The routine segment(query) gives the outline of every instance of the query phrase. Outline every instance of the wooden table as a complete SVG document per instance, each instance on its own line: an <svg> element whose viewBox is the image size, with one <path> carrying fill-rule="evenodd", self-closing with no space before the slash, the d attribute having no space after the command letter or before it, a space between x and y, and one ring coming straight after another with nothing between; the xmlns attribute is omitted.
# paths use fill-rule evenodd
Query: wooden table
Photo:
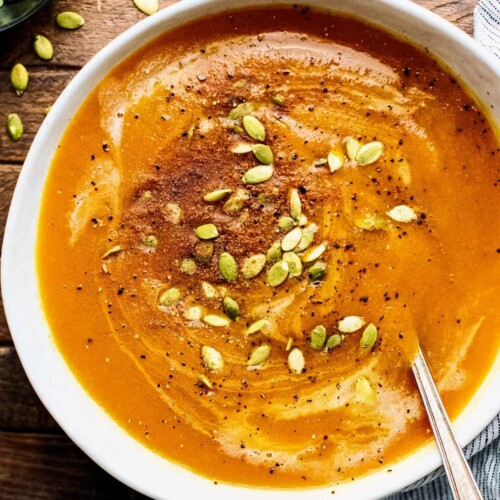
<svg viewBox="0 0 500 500"><path fill-rule="evenodd" d="M132 0L55 0L28 23L0 37L0 238L2 238L6 218L15 183L30 145L44 116L44 109L52 103L81 67L99 50L119 34L145 16L134 7ZM26 378L12 343L0 299L0 496L3 500L26 498L74 499L79 498L143 498L114 479L98 467L69 440L41 404ZM454 23L471 35L473 27L473 9L477 0L418 0L419 3ZM21 98L17 97L10 87L9 73L12 65L21 61L30 71L29 89ZM73 10L82 14L86 21L84 27L74 32L64 31L55 26L56 14L65 10ZM34 55L31 46L32 36L37 33L44 34L54 43L55 57L49 62L43 62ZM7 113L18 112L24 121L25 133L20 142L14 143L7 136L4 125ZM173 2L168 0L160 0L161 8Z"/></svg>

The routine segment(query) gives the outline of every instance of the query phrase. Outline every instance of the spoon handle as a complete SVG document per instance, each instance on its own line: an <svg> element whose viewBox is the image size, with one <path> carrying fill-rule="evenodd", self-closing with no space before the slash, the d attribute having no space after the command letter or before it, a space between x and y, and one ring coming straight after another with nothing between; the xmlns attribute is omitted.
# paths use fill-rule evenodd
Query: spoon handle
<svg viewBox="0 0 500 500"><path fill-rule="evenodd" d="M418 352L412 364L412 369L432 427L454 498L458 500L471 500L483 498L479 490L472 473L454 433L450 422L419 345Z"/></svg>

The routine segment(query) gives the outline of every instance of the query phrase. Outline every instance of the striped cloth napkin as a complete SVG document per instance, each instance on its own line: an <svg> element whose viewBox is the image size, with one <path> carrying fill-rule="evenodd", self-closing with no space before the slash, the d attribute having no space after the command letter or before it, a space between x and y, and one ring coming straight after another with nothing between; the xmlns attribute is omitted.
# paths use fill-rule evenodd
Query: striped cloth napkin
<svg viewBox="0 0 500 500"><path fill-rule="evenodd" d="M500 415L498 415L479 436L474 439L465 449L465 454L468 459L473 473L485 500L500 500ZM474 38L489 51L498 57L500 67L500 0L481 0L474 10ZM386 500L454 500L442 467L441 467L396 495L389 496Z"/></svg>

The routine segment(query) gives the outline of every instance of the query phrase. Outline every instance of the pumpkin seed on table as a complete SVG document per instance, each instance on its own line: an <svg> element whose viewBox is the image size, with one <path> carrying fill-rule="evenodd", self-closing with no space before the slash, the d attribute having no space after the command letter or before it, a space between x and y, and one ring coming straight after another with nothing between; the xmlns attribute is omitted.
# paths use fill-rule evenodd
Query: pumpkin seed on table
<svg viewBox="0 0 500 500"><path fill-rule="evenodd" d="M339 151L335 150L332 150L328 155L327 160L329 168L331 173L333 173L338 170L342 167L345 161L345 158L343 153Z"/></svg>
<svg viewBox="0 0 500 500"><path fill-rule="evenodd" d="M204 365L210 370L217 371L221 370L224 366L224 361L222 356L220 352L213 348L209 346L203 346L201 349L201 354L203 361Z"/></svg>
<svg viewBox="0 0 500 500"><path fill-rule="evenodd" d="M270 147L266 145L262 144L257 144L252 146L252 151L257 160L264 165L272 165L274 157L273 158L273 153Z"/></svg>
<svg viewBox="0 0 500 500"><path fill-rule="evenodd" d="M114 246L103 254L101 257L101 259L105 259L110 256L122 250L122 246L121 245L118 245Z"/></svg>
<svg viewBox="0 0 500 500"><path fill-rule="evenodd" d="M267 262L271 265L272 265L281 260L282 256L281 242L279 241L275 241L267 252L266 257Z"/></svg>
<svg viewBox="0 0 500 500"><path fill-rule="evenodd" d="M379 159L383 151L383 143L376 141L362 145L356 156L356 160L359 165L368 165L373 163Z"/></svg>
<svg viewBox="0 0 500 500"><path fill-rule="evenodd" d="M310 337L310 346L314 349L321 350L325 344L327 336L326 328L322 325L318 325L318 326L314 328L311 332Z"/></svg>
<svg viewBox="0 0 500 500"><path fill-rule="evenodd" d="M358 316L348 316L341 319L338 323L338 330L342 333L352 333L357 331L361 329L364 325L365 321L362 317Z"/></svg>
<svg viewBox="0 0 500 500"><path fill-rule="evenodd" d="M296 248L302 237L302 230L299 226L285 235L281 243L281 247L284 252L290 251Z"/></svg>
<svg viewBox="0 0 500 500"><path fill-rule="evenodd" d="M305 366L305 360L303 354L301 350L297 348L293 348L290 352L288 356L288 363L289 369L293 372L300 375L303 371Z"/></svg>
<svg viewBox="0 0 500 500"><path fill-rule="evenodd" d="M301 215L301 202L298 191L297 189L292 189L290 192L289 202L290 206L290 213L292 218L296 221L298 221Z"/></svg>
<svg viewBox="0 0 500 500"><path fill-rule="evenodd" d="M223 300L223 309L225 313L230 319L234 320L238 319L239 315L240 315L240 311L238 303L233 299L230 297L225 297Z"/></svg>
<svg viewBox="0 0 500 500"><path fill-rule="evenodd" d="M155 248L158 246L158 242L157 238L153 235L147 235L142 241L142 243L146 246L151 248Z"/></svg>
<svg viewBox="0 0 500 500"><path fill-rule="evenodd" d="M276 263L269 269L267 277L267 285L274 287L281 285L287 278L289 273L288 263L281 261Z"/></svg>
<svg viewBox="0 0 500 500"><path fill-rule="evenodd" d="M263 269L265 265L266 261L266 256L263 254L257 254L247 258L243 263L241 270L242 274L245 279L249 279L253 278L259 274Z"/></svg>
<svg viewBox="0 0 500 500"><path fill-rule="evenodd" d="M79 14L71 11L65 11L67 12L62 12L57 15L56 20L57 23L61 28L69 30L74 30L84 25L85 21L83 17Z"/></svg>
<svg viewBox="0 0 500 500"><path fill-rule="evenodd" d="M371 322L365 329L360 340L360 346L365 349L371 349L374 345L377 339L377 330L376 326Z"/></svg>
<svg viewBox="0 0 500 500"><path fill-rule="evenodd" d="M273 167L269 165L259 165L248 170L244 175L242 179L245 184L249 184L253 185L258 184L265 182L271 178L274 172Z"/></svg>
<svg viewBox="0 0 500 500"><path fill-rule="evenodd" d="M254 106L252 102L247 101L247 102L242 103L237 106L230 111L229 115L229 119L235 121L242 119L245 116L249 114L254 111Z"/></svg>
<svg viewBox="0 0 500 500"><path fill-rule="evenodd" d="M21 119L17 113L13 113L8 115L7 120L7 130L10 137L13 141L17 141L21 139L23 134L23 125Z"/></svg>
<svg viewBox="0 0 500 500"><path fill-rule="evenodd" d="M341 345L344 339L344 336L340 334L332 334L328 339L326 343L326 348L330 350L335 348Z"/></svg>
<svg viewBox="0 0 500 500"><path fill-rule="evenodd" d="M225 203L222 210L226 213L232 213L238 211L242 209L245 202L250 198L247 192L242 189L238 189Z"/></svg>
<svg viewBox="0 0 500 500"><path fill-rule="evenodd" d="M282 257L283 261L287 263L290 276L297 277L301 275L303 268L302 262L299 256L293 252L285 252Z"/></svg>
<svg viewBox="0 0 500 500"><path fill-rule="evenodd" d="M237 280L238 269L237 264L233 256L227 252L223 252L219 258L219 269L221 274L226 281L231 282Z"/></svg>
<svg viewBox="0 0 500 500"><path fill-rule="evenodd" d="M309 249L303 254L301 258L304 263L311 263L315 261L321 257L325 251L327 247L326 243L322 243L322 244L316 246Z"/></svg>
<svg viewBox="0 0 500 500"><path fill-rule="evenodd" d="M323 278L326 274L326 270L327 268L326 263L322 262L323 261L319 261L315 263L308 269L308 276L311 281L317 281Z"/></svg>
<svg viewBox="0 0 500 500"><path fill-rule="evenodd" d="M269 320L265 319L267 318L263 318L258 320L257 320L251 324L249 326L246 331L246 335L250 335L254 334L258 332L269 325Z"/></svg>
<svg viewBox="0 0 500 500"><path fill-rule="evenodd" d="M29 75L27 69L20 63L16 63L12 69L10 77L12 86L16 92L17 96L21 96L28 87L29 79Z"/></svg>
<svg viewBox="0 0 500 500"><path fill-rule="evenodd" d="M203 321L207 324L211 326L218 327L226 327L230 325L230 321L227 318L213 314L211 314L203 317Z"/></svg>
<svg viewBox="0 0 500 500"><path fill-rule="evenodd" d="M197 243L192 253L194 260L198 263L203 265L209 263L213 256L214 250L214 246L211 241L205 240L206 241L201 241Z"/></svg>
<svg viewBox="0 0 500 500"><path fill-rule="evenodd" d="M214 224L208 223L210 224L205 224L200 226L195 229L195 233L200 239L204 240L208 240L216 238L219 236L218 230Z"/></svg>
<svg viewBox="0 0 500 500"><path fill-rule="evenodd" d="M35 52L38 57L43 60L48 60L52 59L53 55L53 47L51 43L47 38L42 35L36 35L34 39L33 46Z"/></svg>
<svg viewBox="0 0 500 500"><path fill-rule="evenodd" d="M255 348L252 352L248 361L248 366L257 366L263 364L269 357L271 350L271 346L266 344L267 345L262 345Z"/></svg>
<svg viewBox="0 0 500 500"><path fill-rule="evenodd" d="M350 160L355 161L358 153L361 147L361 144L357 140L353 138L349 138L346 143L346 151L347 155Z"/></svg>
<svg viewBox="0 0 500 500"><path fill-rule="evenodd" d="M215 202L220 201L226 198L231 194L232 190L230 189L219 189L221 190L216 190L208 193L204 195L203 199L207 202Z"/></svg>
<svg viewBox="0 0 500 500"><path fill-rule="evenodd" d="M158 2L158 0L133 0L134 5L142 12L148 15L151 15L157 12L159 7Z"/></svg>
<svg viewBox="0 0 500 500"><path fill-rule="evenodd" d="M278 222L278 226L281 232L286 232L286 233L290 231L296 226L296 222L292 217L286 216L281 216Z"/></svg>
<svg viewBox="0 0 500 500"><path fill-rule="evenodd" d="M181 264L179 269L182 272L189 275L193 275L197 272L197 267L195 261L191 259L184 259Z"/></svg>
<svg viewBox="0 0 500 500"><path fill-rule="evenodd" d="M243 117L243 127L246 133L252 138L260 142L264 141L266 136L265 127L259 119L252 115L247 115Z"/></svg>
<svg viewBox="0 0 500 500"><path fill-rule="evenodd" d="M160 305L166 306L170 306L176 303L180 300L182 295L179 289L174 287L167 290L160 296L159 301Z"/></svg>
<svg viewBox="0 0 500 500"><path fill-rule="evenodd" d="M404 223L408 223L418 219L416 213L412 208L405 205L400 205L391 209L387 214L390 218L397 222Z"/></svg>

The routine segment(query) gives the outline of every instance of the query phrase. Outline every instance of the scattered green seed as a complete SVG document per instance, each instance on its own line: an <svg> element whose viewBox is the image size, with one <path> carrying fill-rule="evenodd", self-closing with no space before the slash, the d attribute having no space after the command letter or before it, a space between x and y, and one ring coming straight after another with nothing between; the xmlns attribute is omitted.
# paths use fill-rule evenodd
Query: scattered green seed
<svg viewBox="0 0 500 500"><path fill-rule="evenodd" d="M305 228L302 233L302 237L295 249L294 248L295 253L300 253L304 251L309 247L312 242L314 238L314 233L310 232L306 232L308 228Z"/></svg>
<svg viewBox="0 0 500 500"><path fill-rule="evenodd" d="M243 117L243 127L247 134L254 139L258 141L263 142L265 139L266 134L264 125L262 123L259 119L252 115L247 115Z"/></svg>
<svg viewBox="0 0 500 500"><path fill-rule="evenodd" d="M373 389L370 383L366 377L361 376L356 379L355 386L356 395L361 401L365 402L371 399L374 395Z"/></svg>
<svg viewBox="0 0 500 500"><path fill-rule="evenodd" d="M356 160L359 165L368 165L373 163L379 159L383 151L383 145L381 142L375 141L362 145L356 156Z"/></svg>
<svg viewBox="0 0 500 500"><path fill-rule="evenodd" d="M326 243L322 243L322 244L316 246L309 249L303 254L301 258L304 263L311 263L315 261L321 257L325 251L327 247Z"/></svg>
<svg viewBox="0 0 500 500"><path fill-rule="evenodd" d="M84 25L85 21L83 17L79 14L74 12L66 11L68 12L62 12L57 15L56 20L57 24L63 29L72 30L76 29Z"/></svg>
<svg viewBox="0 0 500 500"><path fill-rule="evenodd" d="M269 269L267 277L267 285L274 287L278 286L284 282L288 276L289 272L288 265L286 262L281 261L276 263Z"/></svg>
<svg viewBox="0 0 500 500"><path fill-rule="evenodd" d="M355 161L358 153L361 147L361 144L357 140L353 138L349 138L346 143L346 151L347 155L350 160Z"/></svg>
<svg viewBox="0 0 500 500"><path fill-rule="evenodd" d="M207 299L215 299L220 297L220 295L218 291L214 286L207 282L203 282L201 283L202 289L204 294Z"/></svg>
<svg viewBox="0 0 500 500"><path fill-rule="evenodd" d="M101 259L105 259L110 256L121 251L122 250L122 246L121 245L117 245L115 246L114 246L103 254L101 258Z"/></svg>
<svg viewBox="0 0 500 500"><path fill-rule="evenodd" d="M230 322L228 318L213 314L209 315L207 315L203 317L203 321L207 324L211 326L218 327L226 327L230 325Z"/></svg>
<svg viewBox="0 0 500 500"><path fill-rule="evenodd" d="M299 256L293 252L285 252L282 257L283 261L287 263L289 271L289 274L293 277L297 277L301 275L303 268L302 262Z"/></svg>
<svg viewBox="0 0 500 500"><path fill-rule="evenodd" d="M290 203L290 213L292 218L296 221L298 221L301 215L301 202L298 191L297 189L292 189L290 192L289 205Z"/></svg>
<svg viewBox="0 0 500 500"><path fill-rule="evenodd" d="M259 165L248 170L244 175L242 179L245 184L249 184L253 185L258 184L265 182L271 178L274 172L273 166L268 165Z"/></svg>
<svg viewBox="0 0 500 500"><path fill-rule="evenodd" d="M310 338L310 346L314 349L321 350L325 344L327 336L326 328L322 325L318 325L311 331Z"/></svg>
<svg viewBox="0 0 500 500"><path fill-rule="evenodd" d="M373 323L369 323L365 329L362 335L360 342L360 347L367 349L371 349L374 345L377 339L377 328Z"/></svg>
<svg viewBox="0 0 500 500"><path fill-rule="evenodd" d="M243 189L238 189L225 203L222 210L226 213L230 213L238 211L242 209L244 204L249 198L248 193Z"/></svg>
<svg viewBox="0 0 500 500"><path fill-rule="evenodd" d="M341 152L336 150L332 150L328 155L327 160L330 171L332 173L336 171L342 167L344 163L345 159L344 154Z"/></svg>
<svg viewBox="0 0 500 500"><path fill-rule="evenodd" d="M298 223L300 227L303 227L307 225L308 221L307 217L303 214L301 214L298 220Z"/></svg>
<svg viewBox="0 0 500 500"><path fill-rule="evenodd" d="M279 95L275 95L271 98L273 102L273 103L279 106L283 106L285 102L285 98L283 96Z"/></svg>
<svg viewBox="0 0 500 500"><path fill-rule="evenodd" d="M290 352L288 356L288 363L289 369L293 372L297 374L301 374L305 367L305 360L303 354L301 350L297 348L293 348Z"/></svg>
<svg viewBox="0 0 500 500"><path fill-rule="evenodd" d="M41 35L36 35L34 39L33 46L35 52L38 57L43 60L48 60L52 59L53 55L53 47L50 41L45 37Z"/></svg>
<svg viewBox="0 0 500 500"><path fill-rule="evenodd" d="M230 151L236 154L245 154L251 152L252 152L253 148L251 144L245 143L239 143L232 147Z"/></svg>
<svg viewBox="0 0 500 500"><path fill-rule="evenodd" d="M232 190L230 189L223 189L219 190L216 190L208 193L203 197L204 201L209 202L215 202L220 201L226 198L231 194Z"/></svg>
<svg viewBox="0 0 500 500"><path fill-rule="evenodd" d="M195 261L191 259L184 259L181 264L180 267L180 271L186 274L190 275L194 275L197 271L197 267Z"/></svg>
<svg viewBox="0 0 500 500"><path fill-rule="evenodd" d="M12 86L18 96L21 96L27 88L29 80L29 75L27 70L24 65L18 63L12 68L10 77Z"/></svg>
<svg viewBox="0 0 500 500"><path fill-rule="evenodd" d="M249 279L253 278L259 274L263 269L265 265L266 261L266 256L263 254L257 254L247 258L243 263L241 270L242 274L245 279Z"/></svg>
<svg viewBox="0 0 500 500"><path fill-rule="evenodd" d="M245 335L250 335L254 334L258 332L269 325L269 321L265 318L264 318L257 320L251 324L250 325L247 329L245 333L247 334Z"/></svg>
<svg viewBox="0 0 500 500"><path fill-rule="evenodd" d="M287 341L286 348L286 352L288 352L292 349L294 341L294 339L290 337L289 337Z"/></svg>
<svg viewBox="0 0 500 500"><path fill-rule="evenodd" d="M137 8L142 12L148 15L151 15L157 12L159 7L158 4L158 0L133 0L134 3Z"/></svg>
<svg viewBox="0 0 500 500"><path fill-rule="evenodd" d="M207 388L212 389L213 387L213 385L209 378L205 375L204 374L200 374L199 377L199 379Z"/></svg>
<svg viewBox="0 0 500 500"><path fill-rule="evenodd" d="M359 229L369 231L374 231L378 230L383 229L387 226L386 221L383 217L377 214L369 214L364 216L356 218L354 221L354 226Z"/></svg>
<svg viewBox="0 0 500 500"><path fill-rule="evenodd" d="M416 213L412 208L405 205L400 205L391 209L387 214L390 218L397 222L404 223L408 223L418 219Z"/></svg>
<svg viewBox="0 0 500 500"><path fill-rule="evenodd" d="M235 121L242 119L245 116L249 114L254 111L254 107L253 103L247 101L247 102L242 103L237 106L230 111L229 115L229 119Z"/></svg>
<svg viewBox="0 0 500 500"><path fill-rule="evenodd" d="M202 315L202 311L201 307L197 306L192 306L187 309L184 313L184 318L191 321L198 321L200 320Z"/></svg>
<svg viewBox="0 0 500 500"><path fill-rule="evenodd" d="M199 264L204 265L208 264L211 260L213 256L214 251L214 247L213 242L209 241L199 241L196 245L192 253L194 260Z"/></svg>
<svg viewBox="0 0 500 500"><path fill-rule="evenodd" d="M226 281L231 282L236 280L238 272L237 264L233 256L227 252L223 252L219 258L219 269L221 274Z"/></svg>
<svg viewBox="0 0 500 500"><path fill-rule="evenodd" d="M357 331L362 328L365 323L365 321L362 317L358 316L348 316L341 319L338 323L338 330L342 333L352 333Z"/></svg>
<svg viewBox="0 0 500 500"><path fill-rule="evenodd" d="M274 157L273 158L273 153L270 147L266 145L262 144L256 144L251 147L254 155L259 162L265 165L272 165Z"/></svg>
<svg viewBox="0 0 500 500"><path fill-rule="evenodd" d="M316 167L321 167L327 164L328 163L328 159L326 158L319 158L313 162L313 166Z"/></svg>
<svg viewBox="0 0 500 500"><path fill-rule="evenodd" d="M205 366L209 369L215 371L221 370L224 366L224 361L222 356L220 352L213 348L208 346L203 346L201 350L201 355Z"/></svg>
<svg viewBox="0 0 500 500"><path fill-rule="evenodd" d="M275 241L267 252L266 257L267 262L271 265L272 265L281 260L282 256L281 242L279 241Z"/></svg>
<svg viewBox="0 0 500 500"><path fill-rule="evenodd" d="M282 250L286 252L292 250L296 248L302 237L302 230L300 227L296 227L285 235L281 243Z"/></svg>
<svg viewBox="0 0 500 500"><path fill-rule="evenodd" d="M203 240L208 240L213 239L218 237L219 235L218 231L215 225L208 223L210 224L205 224L196 228L195 231L196 236Z"/></svg>
<svg viewBox="0 0 500 500"><path fill-rule="evenodd" d="M240 313L239 305L238 304L235 300L230 297L225 297L223 300L223 309L225 313L230 319L235 320L239 317Z"/></svg>
<svg viewBox="0 0 500 500"><path fill-rule="evenodd" d="M142 242L145 246L152 248L156 248L158 246L158 242L157 238L153 235L149 235L145 237Z"/></svg>
<svg viewBox="0 0 500 500"><path fill-rule="evenodd" d="M340 334L332 334L328 339L326 343L326 348L329 350L333 349L341 345L344 339L344 336Z"/></svg>
<svg viewBox="0 0 500 500"><path fill-rule="evenodd" d="M271 350L271 346L266 344L267 345L262 345L255 348L252 352L248 361L248 366L257 366L263 364L269 357Z"/></svg>
<svg viewBox="0 0 500 500"><path fill-rule="evenodd" d="M326 265L327 264L322 261L318 261L312 265L308 270L308 276L311 281L317 281L321 279L325 276L327 267Z"/></svg>
<svg viewBox="0 0 500 500"><path fill-rule="evenodd" d="M179 289L177 288L171 288L167 290L160 296L159 301L160 305L166 306L170 306L178 302L181 298L181 293Z"/></svg>
<svg viewBox="0 0 500 500"><path fill-rule="evenodd" d="M296 225L296 224L295 220L291 217L285 216L281 216L278 222L278 226L281 232L283 232L287 233L293 229Z"/></svg>
<svg viewBox="0 0 500 500"><path fill-rule="evenodd" d="M10 137L13 141L17 141L21 139L23 134L23 125L21 119L17 113L13 113L8 115L7 120L7 130Z"/></svg>

